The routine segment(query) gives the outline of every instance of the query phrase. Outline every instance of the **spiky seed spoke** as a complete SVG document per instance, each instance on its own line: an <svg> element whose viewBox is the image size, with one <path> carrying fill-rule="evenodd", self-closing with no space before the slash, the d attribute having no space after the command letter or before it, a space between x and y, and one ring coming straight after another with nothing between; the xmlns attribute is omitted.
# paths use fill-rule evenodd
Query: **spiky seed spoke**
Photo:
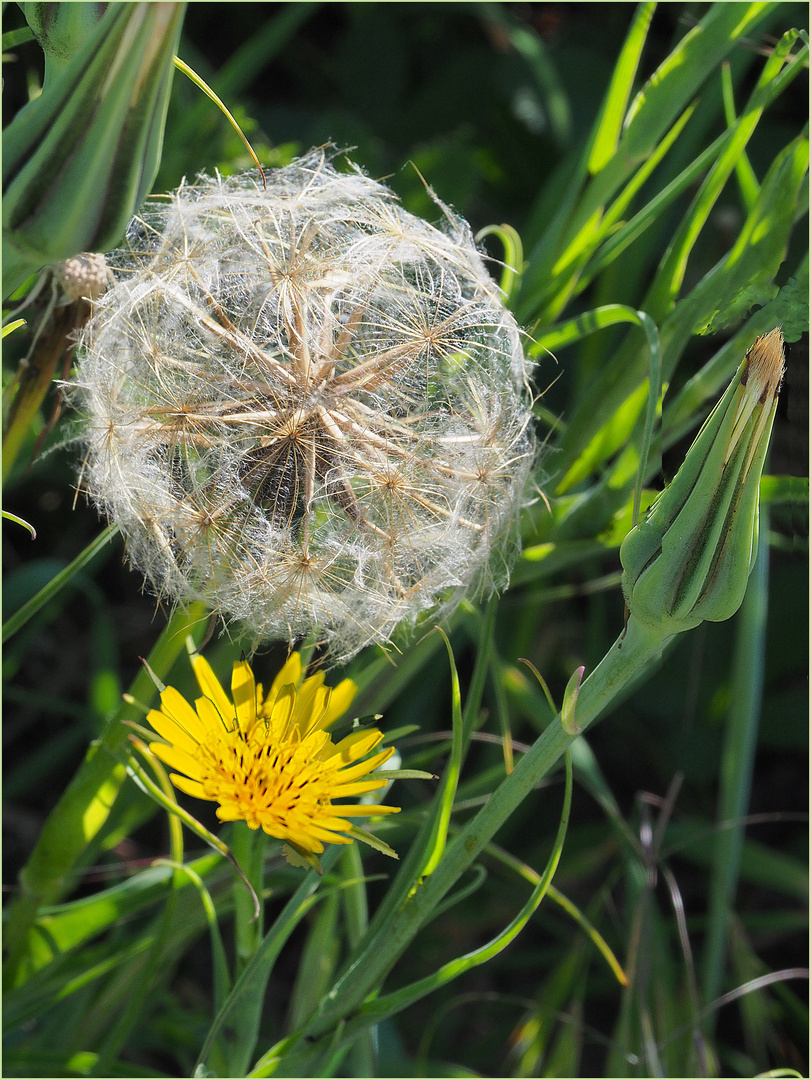
<svg viewBox="0 0 811 1080"><path fill-rule="evenodd" d="M252 360L289 386L296 386L295 375L266 352L258 347L244 334L223 315L223 322L219 322L201 310L195 300L185 295L179 290L172 289L168 294L171 301L178 303L192 313L198 325L208 330L238 354Z"/></svg>
<svg viewBox="0 0 811 1080"><path fill-rule="evenodd" d="M356 332L358 325L366 310L367 304L355 306L337 339L331 347L324 348L325 359L320 366L317 377L319 381L325 382L332 378L336 366L343 357ZM325 332L330 332L328 325L325 321Z"/></svg>

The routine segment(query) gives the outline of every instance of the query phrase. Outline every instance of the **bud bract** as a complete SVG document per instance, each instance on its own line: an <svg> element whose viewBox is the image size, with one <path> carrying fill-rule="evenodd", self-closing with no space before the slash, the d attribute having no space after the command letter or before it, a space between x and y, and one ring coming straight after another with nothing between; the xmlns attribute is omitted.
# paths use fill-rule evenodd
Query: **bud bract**
<svg viewBox="0 0 811 1080"><path fill-rule="evenodd" d="M676 476L648 511L647 518L628 533L620 549L623 589L629 611L639 622L668 636L693 627L705 620L723 621L736 612L742 601L757 549L759 486L783 372L783 335L777 327L753 344L728 388L703 425Z"/></svg>
<svg viewBox="0 0 811 1080"><path fill-rule="evenodd" d="M42 48L45 62L44 86L61 71L81 49L95 30L107 7L107 3L87 2L41 2L37 0L28 0L19 5L38 44Z"/></svg>
<svg viewBox="0 0 811 1080"><path fill-rule="evenodd" d="M65 260L82 251L104 251L119 242L131 217L149 191L159 164L166 111L174 68L173 61L185 5L172 3L129 3L110 6L91 31L88 11L80 28L86 31L82 45L66 62L60 57L76 43L75 19L60 35L58 23L46 36L46 78L43 92L20 111L3 133L3 296L8 296L42 266ZM70 19L73 7L96 8L92 5L57 4L44 7L57 9L58 19Z"/></svg>

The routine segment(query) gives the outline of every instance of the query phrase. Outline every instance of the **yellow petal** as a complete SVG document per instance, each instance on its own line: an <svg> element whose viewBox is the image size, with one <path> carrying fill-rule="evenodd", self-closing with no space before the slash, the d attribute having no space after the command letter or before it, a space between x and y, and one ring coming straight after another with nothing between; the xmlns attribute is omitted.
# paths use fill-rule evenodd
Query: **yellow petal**
<svg viewBox="0 0 811 1080"><path fill-rule="evenodd" d="M283 836L278 836L278 834L263 826L264 830L271 835L297 845L301 849L310 854L317 855L323 853L325 849L323 844L316 840L312 839L306 834L300 834L302 838L296 838L300 835L290 830L285 830Z"/></svg>
<svg viewBox="0 0 811 1080"><path fill-rule="evenodd" d="M233 713L233 707L212 669L208 662L201 655L195 655L190 659L193 669L202 693L212 701L220 714L227 720Z"/></svg>
<svg viewBox="0 0 811 1080"><path fill-rule="evenodd" d="M331 796L333 799L342 798L365 793L369 791L377 790L382 787L385 787L389 780L382 779L372 779L341 785L332 789Z"/></svg>
<svg viewBox="0 0 811 1080"><path fill-rule="evenodd" d="M196 749L197 744L187 731L172 718L161 711L151 709L147 716L147 721L155 731L167 742L191 753Z"/></svg>
<svg viewBox="0 0 811 1080"><path fill-rule="evenodd" d="M183 696L173 686L168 686L161 694L161 712L171 720L194 741L199 742L204 733L204 729L196 712Z"/></svg>
<svg viewBox="0 0 811 1080"><path fill-rule="evenodd" d="M401 812L401 808L378 804L370 805L366 804L362 805L350 805L336 805L331 807L332 812L337 815L349 817L366 816L375 816Z"/></svg>
<svg viewBox="0 0 811 1080"><path fill-rule="evenodd" d="M395 747L391 747L368 759L361 761L354 766L342 768L337 776L340 783L349 782L359 777L372 772L393 755Z"/></svg>
<svg viewBox="0 0 811 1080"><path fill-rule="evenodd" d="M325 728L329 726L346 713L357 691L357 686L352 680L347 678L332 689L326 712L319 725Z"/></svg>
<svg viewBox="0 0 811 1080"><path fill-rule="evenodd" d="M234 662L232 677L232 694L240 731L248 733L253 727L256 720L256 693L254 676L249 664L244 661Z"/></svg>
<svg viewBox="0 0 811 1080"><path fill-rule="evenodd" d="M300 681L302 668L301 663L301 658L299 652L293 652L277 675L269 691L267 700L269 705L272 706L274 698L284 685L288 684L292 684L294 688L297 688Z"/></svg>
<svg viewBox="0 0 811 1080"><path fill-rule="evenodd" d="M193 778L198 780L202 778L202 770L200 764L190 755L172 746L168 746L162 743L150 743L150 749L153 754L167 765L184 773Z"/></svg>
<svg viewBox="0 0 811 1080"><path fill-rule="evenodd" d="M269 698L264 713L269 722L272 734L274 739L282 740L286 739L290 725L296 702L296 691L294 685L288 684L279 688L276 693L275 698L272 702Z"/></svg>
<svg viewBox="0 0 811 1080"><path fill-rule="evenodd" d="M341 833L325 829L319 828L319 826L313 824L307 826L307 834L309 834L309 844L312 844L314 840L323 840L329 843L352 843L351 838L347 837ZM342 828L347 828L342 823Z"/></svg>
<svg viewBox="0 0 811 1080"><path fill-rule="evenodd" d="M331 692L330 688L323 685L315 688L311 696L302 705L300 692L294 719L302 733L307 733L324 728L323 718L329 703Z"/></svg>
<svg viewBox="0 0 811 1080"><path fill-rule="evenodd" d="M279 839L286 839L311 852L318 853L323 852L324 848L320 841L314 836L308 822L306 828L297 826L288 822L284 824L269 818L262 826L265 832ZM331 843L331 834L324 838Z"/></svg>
<svg viewBox="0 0 811 1080"><path fill-rule="evenodd" d="M323 839L325 830L343 832L347 831L348 827L347 823L337 816L328 816L324 814L311 822L308 828L312 828L314 834Z"/></svg>
<svg viewBox="0 0 811 1080"><path fill-rule="evenodd" d="M174 773L170 775L170 779L175 788L187 794L199 799L209 801L216 801L207 796L202 785L197 781Z"/></svg>
<svg viewBox="0 0 811 1080"><path fill-rule="evenodd" d="M348 763L356 761L372 750L383 739L383 733L375 729L358 729L347 736L334 746L333 755Z"/></svg>
<svg viewBox="0 0 811 1080"><path fill-rule="evenodd" d="M205 729L204 740L233 731L236 721L232 705L230 714L222 715L212 700L206 696L196 699L195 705L202 725Z"/></svg>
<svg viewBox="0 0 811 1080"><path fill-rule="evenodd" d="M323 672L319 672L305 680L298 692L294 720L303 732L309 730L315 720L319 719L329 694L328 688L323 687L324 677Z"/></svg>
<svg viewBox="0 0 811 1080"><path fill-rule="evenodd" d="M328 733L323 731L315 730L308 735L302 742L302 753L306 753L309 757L311 766L315 762L322 762L329 759L331 754L331 743Z"/></svg>

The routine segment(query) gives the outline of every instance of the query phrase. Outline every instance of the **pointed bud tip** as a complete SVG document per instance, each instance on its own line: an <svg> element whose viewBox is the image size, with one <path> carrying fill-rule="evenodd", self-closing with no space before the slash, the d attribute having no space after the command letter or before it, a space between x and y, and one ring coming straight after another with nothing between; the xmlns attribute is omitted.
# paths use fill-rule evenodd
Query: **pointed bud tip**
<svg viewBox="0 0 811 1080"><path fill-rule="evenodd" d="M784 361L784 339L781 327L776 327L760 338L759 336L746 354L747 367L745 376L747 389L763 403L776 396L779 390L785 368Z"/></svg>

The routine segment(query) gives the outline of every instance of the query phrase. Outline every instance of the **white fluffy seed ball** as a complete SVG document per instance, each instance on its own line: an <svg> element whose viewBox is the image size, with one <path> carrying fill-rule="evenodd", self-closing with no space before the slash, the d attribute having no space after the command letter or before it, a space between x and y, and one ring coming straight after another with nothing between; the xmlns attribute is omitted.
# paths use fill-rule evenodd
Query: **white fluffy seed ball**
<svg viewBox="0 0 811 1080"><path fill-rule="evenodd" d="M518 516L534 454L523 352L516 322L504 308L465 223L443 206L442 230L403 211L392 192L359 172L338 173L322 150L268 174L266 191L257 170L225 179L204 177L164 198L152 200L129 227L126 247L109 258L116 282L97 303L81 341L74 399L84 418L84 483L97 506L122 530L132 564L143 572L160 597L175 602L202 600L225 619L243 621L259 639L315 637L341 662L369 643L388 641L397 625L448 611L462 596L504 586L517 544Z"/></svg>

